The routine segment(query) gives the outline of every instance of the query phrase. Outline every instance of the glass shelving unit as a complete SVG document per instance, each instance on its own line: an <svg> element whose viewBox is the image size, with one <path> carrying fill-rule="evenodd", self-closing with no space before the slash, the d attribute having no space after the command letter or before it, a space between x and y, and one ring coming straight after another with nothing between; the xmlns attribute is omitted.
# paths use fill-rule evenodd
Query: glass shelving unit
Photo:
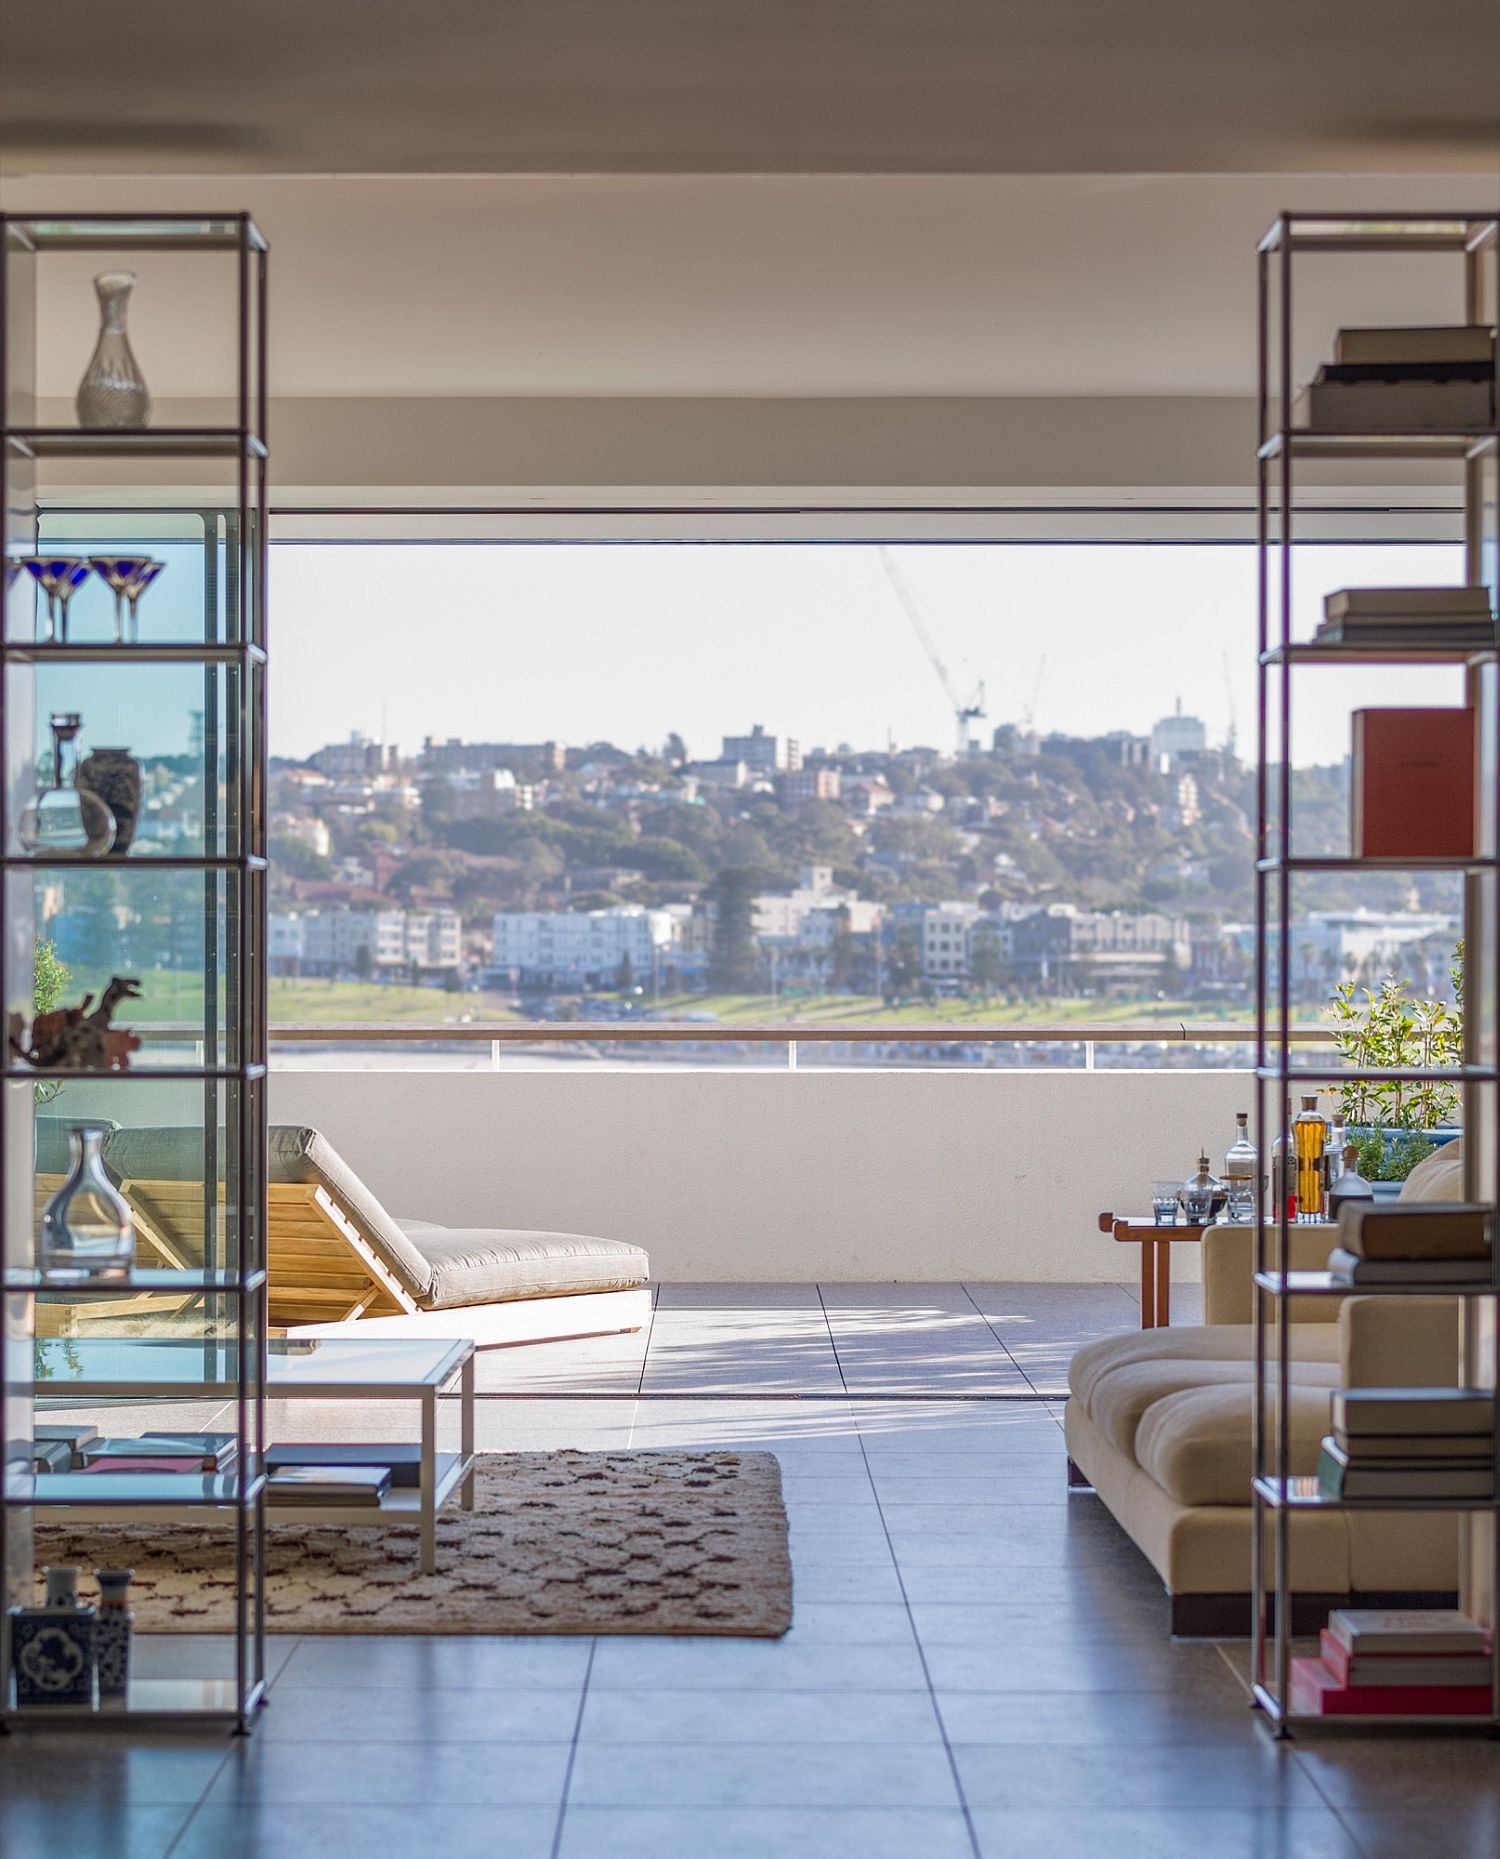
<svg viewBox="0 0 1500 1859"><path fill-rule="evenodd" d="M1262 240L1259 257L1259 633L1257 915L1257 1128L1262 1156L1282 1132L1289 1093L1350 1080L1455 1084L1462 1093L1466 1198L1500 1210L1500 668L1495 650L1324 645L1293 637L1292 552L1299 513L1299 462L1346 459L1389 463L1448 461L1463 474L1466 579L1497 593L1497 470L1500 430L1311 431L1294 425L1296 306L1292 284L1309 259L1325 264L1351 254L1448 258L1457 277L1454 323L1495 325L1500 290L1500 222L1493 213L1447 215L1282 215ZM1462 1301L1464 1385L1495 1390L1494 1490L1500 1491L1499 1253L1482 1283L1348 1287L1324 1272L1290 1271L1290 1219L1285 1204L1257 1216L1252 1561L1254 1699L1278 1737L1313 1729L1353 1733L1401 1724L1487 1730L1500 1726L1500 1635L1494 1632L1500 1584L1500 1536L1495 1499L1343 1499L1291 1471L1290 1402L1292 1331L1288 1300L1306 1296L1439 1296ZM1465 1527L1461 1604L1492 1629L1491 1707L1487 1716L1315 1716L1295 1712L1291 1700L1293 1519L1311 1512L1449 1513ZM1463 677L1465 705L1475 712L1479 782L1474 856L1404 860L1297 855L1290 773L1296 707L1317 701L1311 678L1353 665L1450 665ZM1318 876L1389 872L1450 874L1462 884L1466 963L1464 1059L1459 1067L1350 1070L1293 1063L1291 974L1293 888Z"/></svg>
<svg viewBox="0 0 1500 1859"><path fill-rule="evenodd" d="M7 1020L33 1017L37 944L47 944L70 973L59 1004L73 1004L116 974L138 978L141 990L114 1018L141 1039L125 1070L34 1069L10 1046L0 1064L0 1367L4 1407L0 1548L7 1606L30 1604L49 1528L107 1523L139 1527L138 1560L159 1531L187 1521L226 1532L235 1570L232 1629L221 1669L205 1677L155 1677L138 1651L128 1696L107 1718L137 1724L213 1720L244 1730L264 1699L264 1475L266 1359L266 361L267 245L249 215L0 215L0 449L7 571L23 555L150 555L166 565L138 604L136 637L117 643L114 594L94 575L72 597L66 638L52 638L32 576L7 572L0 638L0 948ZM222 287L233 357L213 424L102 431L70 424L39 397L39 332L48 289L87 290L89 272L164 254L205 268L205 291ZM200 1396L237 1447L227 1468L211 1474L35 1472L32 1445L38 1407L84 1418L57 1361L128 1338L137 1368L129 1389L89 1395L87 1417L106 1434L111 1406ZM44 778L49 716L76 712L86 750L122 744L137 762L142 786L130 845L90 858L30 850L18 826ZM64 1281L45 1272L35 1242L41 1206L68 1172L68 1128L83 1121L113 1126L104 1157L135 1212L136 1261L124 1277ZM104 1721L105 1712L14 1706L7 1616L0 1615L0 1718L5 1728Z"/></svg>

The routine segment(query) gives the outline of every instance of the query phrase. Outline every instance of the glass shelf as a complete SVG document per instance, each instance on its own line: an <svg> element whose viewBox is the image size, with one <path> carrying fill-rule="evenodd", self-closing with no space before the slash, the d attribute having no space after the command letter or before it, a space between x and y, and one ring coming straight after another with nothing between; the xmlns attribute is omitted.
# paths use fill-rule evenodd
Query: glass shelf
<svg viewBox="0 0 1500 1859"><path fill-rule="evenodd" d="M4 1271L0 1286L4 1291L28 1293L71 1301L82 1299L145 1294L195 1292L230 1296L254 1294L267 1282L263 1269L244 1273L223 1269L138 1269L123 1277L61 1280L30 1268L11 1268Z"/></svg>
<svg viewBox="0 0 1500 1859"><path fill-rule="evenodd" d="M248 214L212 216L178 214L138 215L94 213L84 216L51 215L37 218L13 217L9 226L31 250L39 253L63 251L98 252L102 251L157 252L182 251L237 252L246 244L251 251L266 252L268 243Z"/></svg>
<svg viewBox="0 0 1500 1859"><path fill-rule="evenodd" d="M86 1724L91 1731L148 1722L240 1721L258 1709L265 1696L266 1683L258 1679L248 1690L243 1712L239 1707L236 1682L232 1679L207 1677L142 1678L130 1677L127 1697L93 1709L82 1706L5 1706L0 1715L11 1729L67 1722ZM137 1643L147 1635L136 1634Z"/></svg>
<svg viewBox="0 0 1500 1859"><path fill-rule="evenodd" d="M1376 214L1295 212L1279 217L1257 248L1263 253L1288 250L1310 252L1344 251L1369 254L1434 253L1463 254L1487 237L1494 237L1500 223L1492 210L1479 213Z"/></svg>
<svg viewBox="0 0 1500 1859"><path fill-rule="evenodd" d="M1388 1296L1474 1297L1500 1294L1500 1285L1480 1279L1455 1283L1416 1281L1405 1283L1353 1284L1337 1279L1329 1271L1294 1271L1284 1274L1274 1271L1259 1271L1254 1276L1255 1286L1277 1296Z"/></svg>
<svg viewBox="0 0 1500 1859"><path fill-rule="evenodd" d="M1371 645L1316 644L1310 642L1271 649L1259 655L1259 663L1264 667L1284 665L1312 665L1389 664L1393 667L1428 664L1465 664L1496 657L1497 646L1438 646L1383 648Z"/></svg>
<svg viewBox="0 0 1500 1859"><path fill-rule="evenodd" d="M239 457L262 460L268 457L266 445L256 434L233 427L164 427L124 430L57 427L8 427L3 430L6 443L22 455L37 458L134 456Z"/></svg>
<svg viewBox="0 0 1500 1859"><path fill-rule="evenodd" d="M1457 429L1414 429L1385 432L1358 432L1300 429L1274 433L1263 441L1256 456L1263 461L1279 459L1286 450L1299 457L1448 458L1463 460L1475 458L1496 447L1497 432L1493 427Z"/></svg>
<svg viewBox="0 0 1500 1859"><path fill-rule="evenodd" d="M1448 1498L1388 1497L1366 1499L1336 1498L1325 1493L1316 1477L1310 1475L1294 1476L1283 1481L1273 1476L1263 1475L1252 1480L1255 1494L1271 1508L1295 1511L1350 1511L1490 1513L1495 1507L1494 1497Z"/></svg>
<svg viewBox="0 0 1500 1859"><path fill-rule="evenodd" d="M126 663L146 665L159 664L266 664L266 651L260 645L182 642L116 645L105 642L60 643L8 641L2 650L5 660L17 663Z"/></svg>
<svg viewBox="0 0 1500 1859"><path fill-rule="evenodd" d="M199 1474L183 1472L132 1472L110 1473L64 1472L22 1475L6 1493L6 1503L12 1506L35 1506L40 1509L147 1508L151 1509L230 1508L253 1504L265 1487L265 1478L259 1472L247 1478L232 1471Z"/></svg>
<svg viewBox="0 0 1500 1859"><path fill-rule="evenodd" d="M1328 873L1451 872L1469 873L1494 869L1500 866L1500 859L1486 855L1448 856L1373 857L1308 855L1273 856L1256 861L1256 871L1266 874Z"/></svg>

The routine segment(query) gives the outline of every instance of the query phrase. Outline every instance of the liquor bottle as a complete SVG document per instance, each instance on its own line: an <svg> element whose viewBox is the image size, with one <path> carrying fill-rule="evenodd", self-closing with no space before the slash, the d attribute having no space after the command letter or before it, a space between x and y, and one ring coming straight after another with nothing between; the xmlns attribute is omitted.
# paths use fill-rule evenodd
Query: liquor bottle
<svg viewBox="0 0 1500 1859"><path fill-rule="evenodd" d="M1329 1188L1329 1213L1336 1217L1339 1210L1345 1203L1374 1200L1373 1186L1360 1174L1358 1149L1352 1142L1342 1147L1340 1158L1340 1172Z"/></svg>
<svg viewBox="0 0 1500 1859"><path fill-rule="evenodd" d="M1302 1097L1302 1108L1292 1125L1293 1149L1296 1160L1297 1219L1313 1223L1327 1218L1327 1187L1324 1158L1328 1147L1328 1124L1317 1108L1317 1096L1313 1094Z"/></svg>
<svg viewBox="0 0 1500 1859"><path fill-rule="evenodd" d="M1197 1174L1185 1181L1182 1193L1182 1201L1188 1225L1205 1226L1209 1224L1222 1203L1224 1195L1223 1185L1210 1171L1207 1153L1199 1156Z"/></svg>
<svg viewBox="0 0 1500 1859"><path fill-rule="evenodd" d="M1271 1190L1271 1219L1278 1222L1284 1212L1288 1221L1295 1221L1297 1214L1296 1181L1295 1169L1288 1160L1291 1149L1290 1131L1291 1115L1291 1102L1288 1098L1285 1109L1285 1122L1282 1130L1273 1141L1270 1160Z"/></svg>
<svg viewBox="0 0 1500 1859"><path fill-rule="evenodd" d="M1248 1112L1236 1113L1236 1133L1234 1141L1226 1153L1223 1166L1223 1182L1226 1194L1225 1220L1234 1223L1249 1223L1254 1220L1259 1177L1258 1151L1248 1138Z"/></svg>

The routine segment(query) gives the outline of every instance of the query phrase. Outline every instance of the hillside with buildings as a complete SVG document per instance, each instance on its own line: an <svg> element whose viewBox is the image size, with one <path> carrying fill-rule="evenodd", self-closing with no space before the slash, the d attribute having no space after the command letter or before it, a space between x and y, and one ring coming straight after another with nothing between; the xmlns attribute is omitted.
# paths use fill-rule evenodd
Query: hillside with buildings
<svg viewBox="0 0 1500 1859"><path fill-rule="evenodd" d="M532 1000L610 990L642 1003L698 992L812 990L896 999L951 994L1044 998L1083 994L1245 1002L1252 959L1254 777L1229 747L1209 747L1202 723L1176 711L1145 736L1076 737L1004 727L960 755L929 748L810 748L756 726L698 757L676 736L657 749L428 739L413 756L358 736L272 770L272 975L398 980L495 991ZM1420 987L1446 974L1457 904L1436 878L1425 889L1382 875L1299 911L1295 982L1300 997L1323 998L1336 979L1398 966ZM1301 850L1336 851L1348 829L1345 768L1298 770L1293 798Z"/></svg>

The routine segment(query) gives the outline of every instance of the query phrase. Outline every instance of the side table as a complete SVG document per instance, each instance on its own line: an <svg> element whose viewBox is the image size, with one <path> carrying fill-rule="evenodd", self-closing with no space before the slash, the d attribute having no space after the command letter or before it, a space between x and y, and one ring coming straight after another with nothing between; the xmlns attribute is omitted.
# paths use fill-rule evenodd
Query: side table
<svg viewBox="0 0 1500 1859"><path fill-rule="evenodd" d="M1117 1217L1111 1212L1102 1212L1098 1218L1099 1229L1117 1242L1136 1244L1140 1246L1140 1295L1141 1329L1170 1326L1171 1246L1175 1243L1200 1244L1205 1228L1201 1225L1158 1225L1152 1219Z"/></svg>

